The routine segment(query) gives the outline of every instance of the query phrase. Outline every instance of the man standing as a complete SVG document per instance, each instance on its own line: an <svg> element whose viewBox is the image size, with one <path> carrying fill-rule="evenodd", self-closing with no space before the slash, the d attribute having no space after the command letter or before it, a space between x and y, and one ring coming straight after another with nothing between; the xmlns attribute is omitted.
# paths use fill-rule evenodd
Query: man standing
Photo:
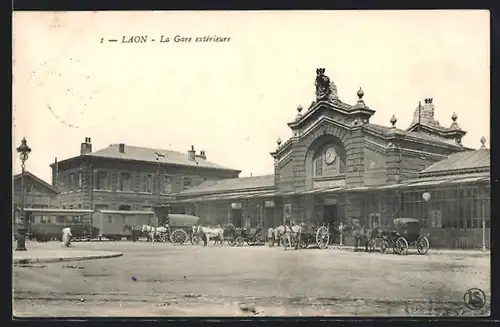
<svg viewBox="0 0 500 327"><path fill-rule="evenodd" d="M72 235L71 232L71 228L69 227L67 227L62 229L62 238L63 244L67 247L71 246L70 245L70 239Z"/></svg>

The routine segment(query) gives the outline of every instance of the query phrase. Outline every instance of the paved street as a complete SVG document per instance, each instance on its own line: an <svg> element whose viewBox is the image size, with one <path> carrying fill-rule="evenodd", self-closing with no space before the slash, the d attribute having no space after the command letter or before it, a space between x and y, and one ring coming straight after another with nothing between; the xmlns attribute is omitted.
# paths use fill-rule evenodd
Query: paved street
<svg viewBox="0 0 500 327"><path fill-rule="evenodd" d="M483 254L437 254L430 251L427 256L371 253L355 253L348 251L311 249L285 252L282 248L256 247L214 247L212 243L207 248L189 245L178 245L123 242L87 242L74 243L74 249L123 252L123 256L118 258L73 262L22 265L14 266L14 313L19 316L163 316L171 315L206 316L268 316L405 315L474 315L487 313L487 309L472 311L463 305L463 294L470 288L481 288L490 299L490 256ZM30 241L28 248L62 248L59 242L42 244ZM247 312L249 307L255 308L256 313Z"/></svg>

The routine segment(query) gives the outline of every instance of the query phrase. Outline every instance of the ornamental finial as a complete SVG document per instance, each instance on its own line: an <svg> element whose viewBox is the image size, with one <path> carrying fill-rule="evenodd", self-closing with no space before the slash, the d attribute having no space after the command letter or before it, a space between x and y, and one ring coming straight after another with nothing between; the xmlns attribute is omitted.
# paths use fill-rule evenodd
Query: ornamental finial
<svg viewBox="0 0 500 327"><path fill-rule="evenodd" d="M396 125L397 120L396 116L393 114L390 120L391 125L392 123L392 128L395 128L395 123Z"/></svg>
<svg viewBox="0 0 500 327"><path fill-rule="evenodd" d="M364 93L361 87L360 87L358 91L357 90L357 95L360 101L363 97L364 95Z"/></svg>

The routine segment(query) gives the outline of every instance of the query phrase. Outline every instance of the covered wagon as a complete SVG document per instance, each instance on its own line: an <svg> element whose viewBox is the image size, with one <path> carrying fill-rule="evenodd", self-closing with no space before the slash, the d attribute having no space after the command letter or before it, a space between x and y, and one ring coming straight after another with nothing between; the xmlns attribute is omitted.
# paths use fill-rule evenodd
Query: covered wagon
<svg viewBox="0 0 500 327"><path fill-rule="evenodd" d="M183 244L192 237L192 227L198 225L200 218L196 216L184 214L169 214L161 220L161 225L167 227L170 241L175 244Z"/></svg>

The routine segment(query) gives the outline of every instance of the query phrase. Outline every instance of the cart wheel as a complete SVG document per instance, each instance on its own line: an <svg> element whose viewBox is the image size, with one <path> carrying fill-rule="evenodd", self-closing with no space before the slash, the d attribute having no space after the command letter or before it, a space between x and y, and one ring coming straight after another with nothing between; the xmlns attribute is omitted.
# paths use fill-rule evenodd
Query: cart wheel
<svg viewBox="0 0 500 327"><path fill-rule="evenodd" d="M382 241L379 246L381 254L385 254L387 249L389 246L389 245L386 241Z"/></svg>
<svg viewBox="0 0 500 327"><path fill-rule="evenodd" d="M228 244L230 247L234 247L236 244L236 243L235 239L230 239L228 240Z"/></svg>
<svg viewBox="0 0 500 327"><path fill-rule="evenodd" d="M423 255L427 254L427 253L429 249L429 243L428 239L424 236L422 237L420 237L417 241L417 250L419 254Z"/></svg>
<svg viewBox="0 0 500 327"><path fill-rule="evenodd" d="M176 229L171 233L170 238L171 242L175 244L183 244L187 241L188 237L187 233L184 230L180 229Z"/></svg>
<svg viewBox="0 0 500 327"><path fill-rule="evenodd" d="M396 242L396 248L398 249L398 253L396 254L402 255L406 255L408 251L408 243L404 237L399 237Z"/></svg>
<svg viewBox="0 0 500 327"><path fill-rule="evenodd" d="M237 237L235 241L237 246L241 247L242 246L244 245L244 241L243 237Z"/></svg>
<svg viewBox="0 0 500 327"><path fill-rule="evenodd" d="M324 249L328 247L330 237L328 229L326 226L322 226L317 230L316 235L316 240L317 244L320 249Z"/></svg>
<svg viewBox="0 0 500 327"><path fill-rule="evenodd" d="M201 241L201 238L199 236L195 235L193 237L192 235L191 242L194 245L199 245Z"/></svg>

